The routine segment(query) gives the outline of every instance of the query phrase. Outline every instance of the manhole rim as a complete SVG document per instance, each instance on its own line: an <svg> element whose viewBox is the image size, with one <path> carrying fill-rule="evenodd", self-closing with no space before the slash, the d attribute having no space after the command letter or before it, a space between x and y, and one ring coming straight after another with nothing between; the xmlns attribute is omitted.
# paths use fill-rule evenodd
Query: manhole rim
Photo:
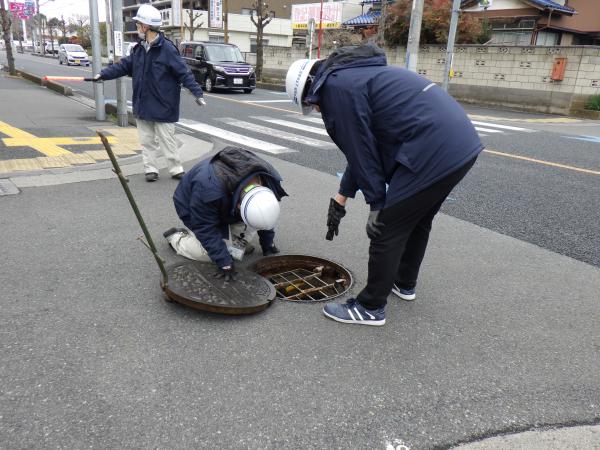
<svg viewBox="0 0 600 450"><path fill-rule="evenodd" d="M262 277L275 289L273 285L267 277L261 274L256 270L256 266L262 261L277 259L297 257L300 258L308 258L324 262L328 264L337 266L341 270L347 273L349 278L348 281L348 286L343 292L323 299L311 300L295 300L283 298L276 295L275 300L278 300L293 303L322 303L331 301L347 294L350 292L354 285L354 276L351 270L334 260L318 256L302 254L286 254L284 255L273 255L261 258L246 267L246 270L251 271Z"/></svg>

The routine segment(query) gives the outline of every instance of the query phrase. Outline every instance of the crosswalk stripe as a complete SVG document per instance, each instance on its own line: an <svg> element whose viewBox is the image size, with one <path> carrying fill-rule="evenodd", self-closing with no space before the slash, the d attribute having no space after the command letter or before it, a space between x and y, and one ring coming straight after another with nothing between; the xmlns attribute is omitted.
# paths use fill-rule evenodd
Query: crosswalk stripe
<svg viewBox="0 0 600 450"><path fill-rule="evenodd" d="M503 131L499 130L492 129L488 128L479 127L475 127L475 129L479 132L496 133L503 133Z"/></svg>
<svg viewBox="0 0 600 450"><path fill-rule="evenodd" d="M320 125L324 125L323 119L320 117L303 116L299 117L295 117L308 122L315 123Z"/></svg>
<svg viewBox="0 0 600 450"><path fill-rule="evenodd" d="M281 146L235 133L216 127L202 123L189 121L178 122L178 125L220 138L232 142L248 147L273 154L277 154L295 152L294 150Z"/></svg>
<svg viewBox="0 0 600 450"><path fill-rule="evenodd" d="M240 128L257 133L264 134L281 139L287 140L298 143L315 147L336 147L333 143L307 137L267 127L261 125L239 120L232 118L219 118L218 120L232 126Z"/></svg>
<svg viewBox="0 0 600 450"><path fill-rule="evenodd" d="M508 130L515 131L532 132L536 130L534 130L518 127L503 125L492 123L476 121L472 121L473 125L478 125L487 126L495 128Z"/></svg>
<svg viewBox="0 0 600 450"><path fill-rule="evenodd" d="M268 116L253 116L252 118L263 121L295 129L325 136L329 136L325 130L302 124L278 119L274 119Z"/></svg>

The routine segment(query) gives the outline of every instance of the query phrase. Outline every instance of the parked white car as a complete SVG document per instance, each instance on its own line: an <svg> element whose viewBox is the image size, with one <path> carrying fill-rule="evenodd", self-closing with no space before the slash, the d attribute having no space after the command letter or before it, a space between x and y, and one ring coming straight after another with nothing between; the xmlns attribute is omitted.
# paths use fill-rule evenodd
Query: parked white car
<svg viewBox="0 0 600 450"><path fill-rule="evenodd" d="M90 64L89 56L88 55L84 48L77 44L60 44L58 51L58 55L59 65L64 63L68 65L72 64L89 66Z"/></svg>

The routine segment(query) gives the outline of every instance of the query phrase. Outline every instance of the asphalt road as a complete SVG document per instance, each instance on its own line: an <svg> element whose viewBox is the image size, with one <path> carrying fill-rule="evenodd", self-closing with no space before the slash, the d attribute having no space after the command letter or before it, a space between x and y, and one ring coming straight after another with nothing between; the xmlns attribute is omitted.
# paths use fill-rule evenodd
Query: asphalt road
<svg viewBox="0 0 600 450"><path fill-rule="evenodd" d="M487 152L481 155L475 167L456 189L443 207L443 212L453 216L594 265L600 266L600 194L600 123L588 121L554 122L558 117L471 107L467 105L466 109L478 124ZM202 139L218 137L226 140L231 137L223 132L240 134L284 149L267 149L267 153L288 161L331 174L344 172L345 158L331 143L316 115L312 117L313 122L306 122L296 111L283 93L258 89L249 96L240 92L224 92L206 95L208 107L200 109L187 92L182 93L181 120L199 124L183 130ZM91 67L60 66L56 60L18 54L17 67L42 75L91 75ZM92 85L88 83L68 83L81 95L92 97ZM104 82L106 100L114 99L114 82ZM265 151L259 142L252 150ZM131 94L131 80L127 79L129 97ZM296 128L290 128L290 122L296 123ZM287 123L272 123L274 119Z"/></svg>

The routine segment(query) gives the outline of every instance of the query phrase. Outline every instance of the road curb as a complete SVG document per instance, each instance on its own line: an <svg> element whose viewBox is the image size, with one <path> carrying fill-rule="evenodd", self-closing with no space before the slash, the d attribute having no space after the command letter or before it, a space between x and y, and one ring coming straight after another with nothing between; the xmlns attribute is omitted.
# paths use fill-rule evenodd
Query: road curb
<svg viewBox="0 0 600 450"><path fill-rule="evenodd" d="M47 80L45 80L41 77L22 70L15 71L23 78L38 84L65 96L72 96L73 92L71 88L62 84Z"/></svg>

